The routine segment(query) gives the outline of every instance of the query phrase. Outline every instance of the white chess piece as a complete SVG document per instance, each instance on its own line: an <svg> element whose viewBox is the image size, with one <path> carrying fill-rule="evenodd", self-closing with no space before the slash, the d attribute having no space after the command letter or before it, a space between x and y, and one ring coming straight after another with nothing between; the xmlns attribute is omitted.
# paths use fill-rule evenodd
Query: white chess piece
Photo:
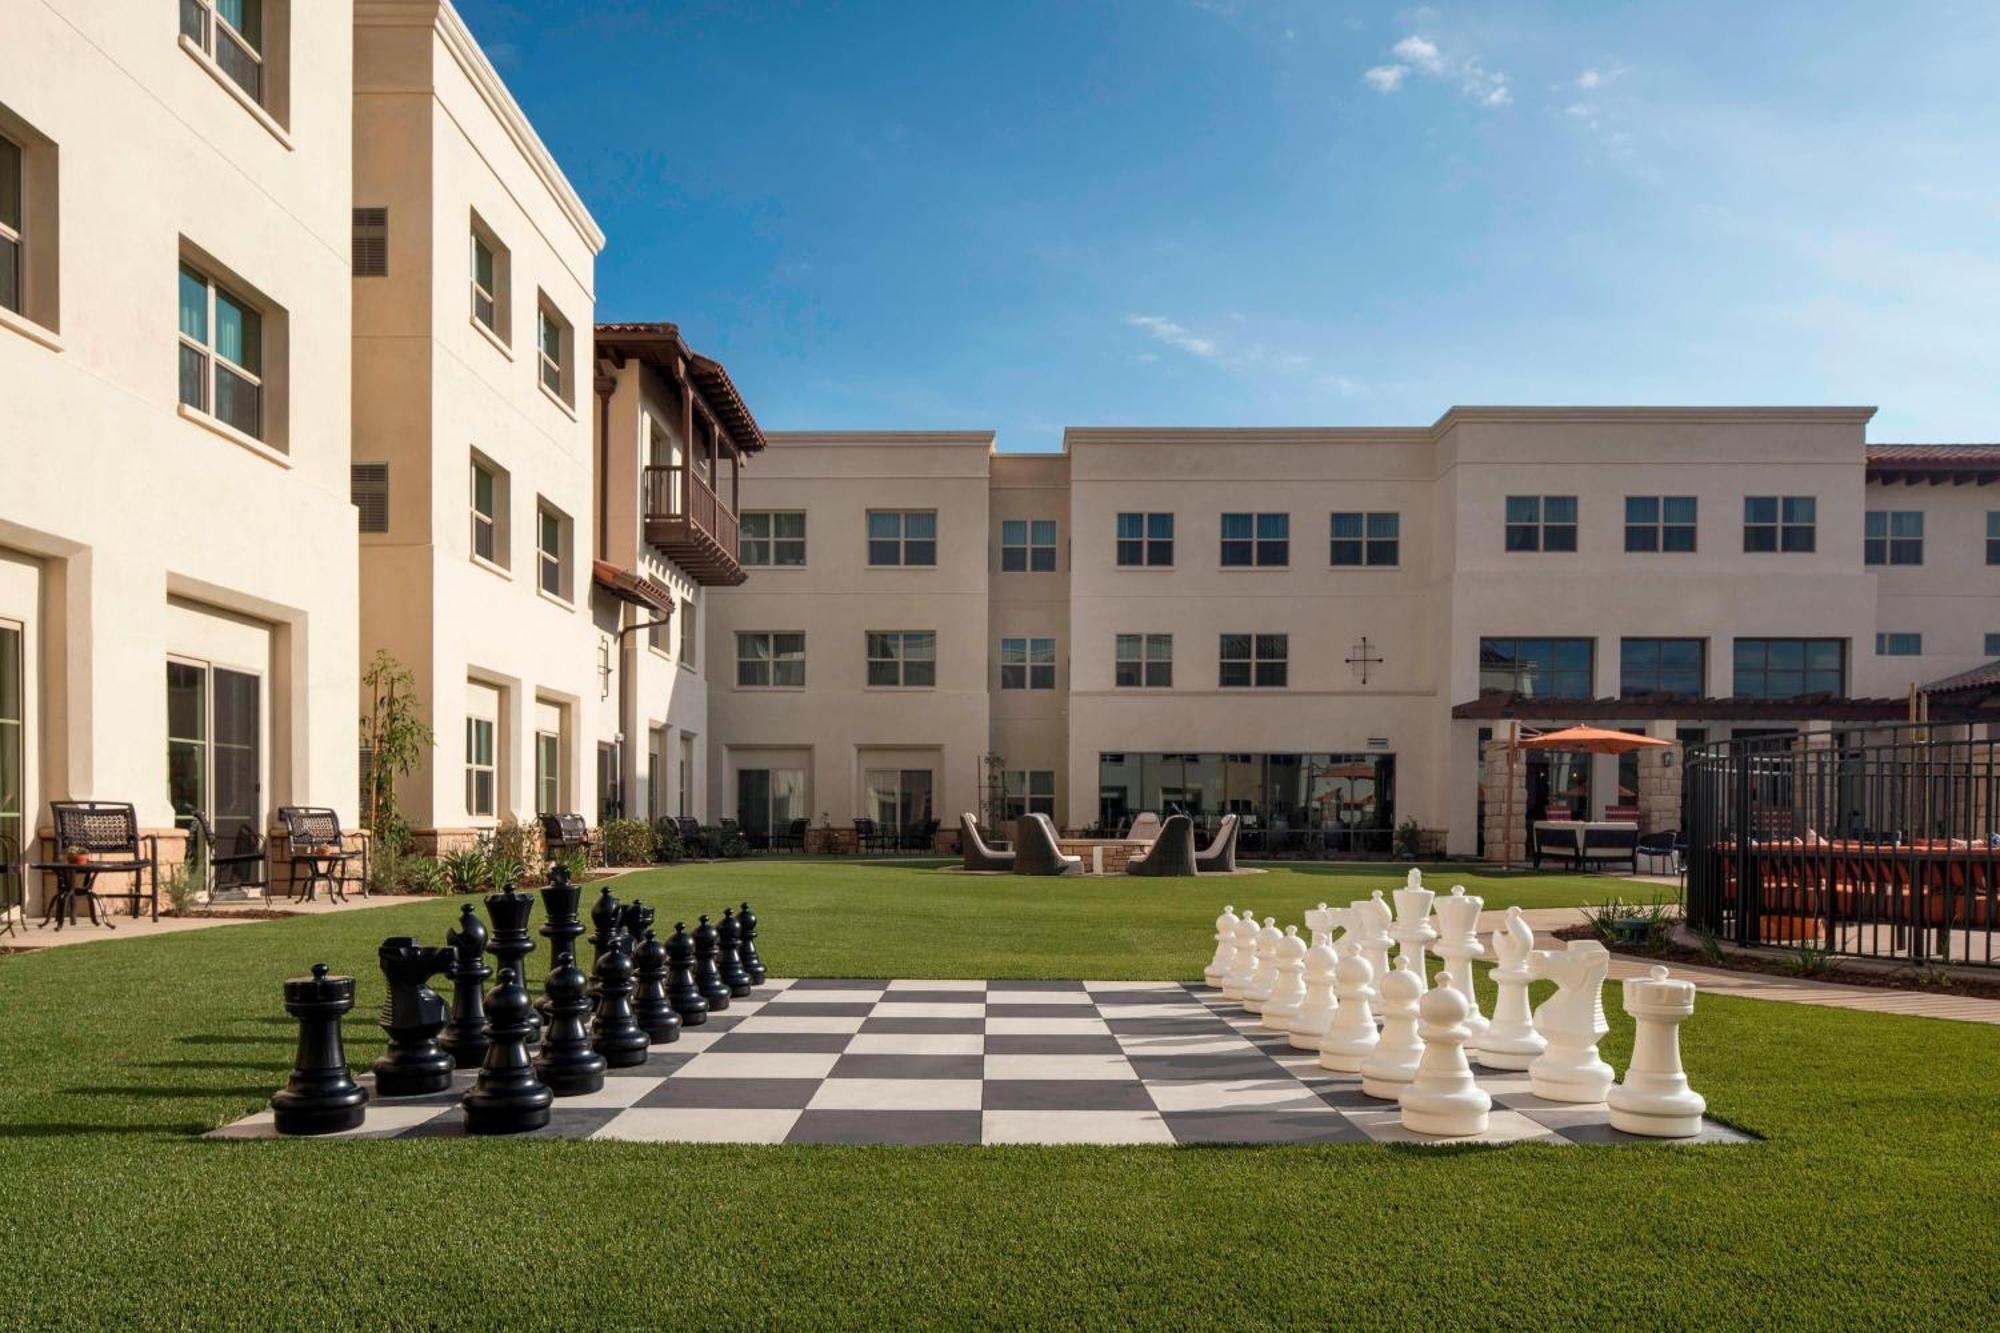
<svg viewBox="0 0 2000 1333"><path fill-rule="evenodd" d="M1535 1030L1528 998L1529 971L1526 963L1534 943L1534 934L1518 906L1510 906L1504 924L1491 935L1496 962L1492 975L1498 991L1493 1016L1484 1035L1480 1039L1476 1057L1483 1067L1502 1070L1524 1070L1546 1049L1547 1041Z"/></svg>
<svg viewBox="0 0 2000 1333"><path fill-rule="evenodd" d="M1274 918L1267 916L1256 937L1255 950L1255 965L1251 980L1243 989L1242 1003L1244 1008L1251 1013L1261 1014L1264 1002L1268 999L1277 982L1277 946L1284 937L1277 927Z"/></svg>
<svg viewBox="0 0 2000 1333"><path fill-rule="evenodd" d="M1221 988L1224 999L1239 1000L1253 973L1256 960L1255 943L1259 928L1253 912L1246 910L1235 927L1235 948Z"/></svg>
<svg viewBox="0 0 2000 1333"><path fill-rule="evenodd" d="M1393 917L1381 891L1376 890L1370 898L1352 902L1349 911L1351 936L1370 965L1374 976L1386 978L1389 972L1388 949L1395 941L1388 931ZM1375 1006L1376 1015L1380 1014L1379 997Z"/></svg>
<svg viewBox="0 0 2000 1333"><path fill-rule="evenodd" d="M1311 934L1311 948L1331 944L1332 920L1330 914L1331 910L1325 902L1319 902L1316 908L1308 910L1304 915L1304 921Z"/></svg>
<svg viewBox="0 0 2000 1333"><path fill-rule="evenodd" d="M1389 932L1398 945L1398 957L1408 959L1412 973L1427 990L1428 981L1424 957L1426 944L1437 938L1437 932L1430 922L1431 907L1436 895L1434 891L1421 887L1421 871L1412 869L1405 887L1393 892L1396 908L1396 920Z"/></svg>
<svg viewBox="0 0 2000 1333"><path fill-rule="evenodd" d="M1470 1033L1465 1023L1470 1007L1456 987L1443 986L1423 996L1419 1003L1420 1021L1419 1034L1425 1046L1412 1082L1399 1093L1402 1127L1415 1133L1455 1137L1484 1134L1488 1128L1492 1097L1476 1084L1463 1047Z"/></svg>
<svg viewBox="0 0 2000 1333"><path fill-rule="evenodd" d="M1238 919L1232 905L1225 907L1222 914L1216 919L1214 937L1215 949L1211 960L1204 972L1204 982L1211 987L1219 987L1233 957L1235 948L1235 929Z"/></svg>
<svg viewBox="0 0 2000 1333"><path fill-rule="evenodd" d="M1361 1063L1362 1089L1369 1096L1385 1100L1397 1100L1402 1088L1412 1082L1425 1047L1418 1032L1419 1002L1423 993L1404 960L1398 959L1395 968L1377 987L1383 1001L1384 1019L1377 1046Z"/></svg>
<svg viewBox="0 0 2000 1333"><path fill-rule="evenodd" d="M1335 1008L1327 1030L1320 1043L1318 1065L1323 1069L1351 1073L1357 1072L1362 1061L1377 1046L1378 1036L1369 1004L1375 997L1372 968L1351 944L1335 966Z"/></svg>
<svg viewBox="0 0 2000 1333"><path fill-rule="evenodd" d="M1316 1052L1333 1016L1335 1004L1332 987L1337 957L1331 946L1322 944L1309 949L1303 961L1305 980L1305 997L1298 1012L1288 1026L1290 1047Z"/></svg>
<svg viewBox="0 0 2000 1333"><path fill-rule="evenodd" d="M1469 1012L1465 1022L1469 1030L1468 1053L1478 1049L1489 1026L1488 1019L1481 1013L1473 980L1472 958L1484 956L1485 951L1477 935L1477 920L1484 907L1484 899L1466 894L1463 885L1456 885L1450 893L1437 899L1434 909L1438 924L1439 938L1432 948L1445 963L1440 982L1454 986L1467 1001Z"/></svg>
<svg viewBox="0 0 2000 1333"><path fill-rule="evenodd" d="M1290 1020L1297 1014L1305 998L1304 959L1307 952L1306 941L1298 936L1297 926L1287 926L1285 933L1276 946L1277 981L1261 1009L1261 1028L1288 1033Z"/></svg>
<svg viewBox="0 0 2000 1333"><path fill-rule="evenodd" d="M1615 1073L1598 1055L1596 1043L1608 1030L1601 994L1610 959L1608 950L1597 940L1574 940L1563 951L1535 950L1529 955L1528 968L1531 979L1554 981L1559 989L1534 1012L1534 1027L1548 1042L1546 1050L1529 1064L1531 1093L1546 1100L1575 1103L1604 1102Z"/></svg>
<svg viewBox="0 0 2000 1333"><path fill-rule="evenodd" d="M1655 965L1644 978L1628 977L1622 982L1623 1008L1636 1021L1632 1058L1624 1079L1608 1093L1611 1127L1628 1133L1665 1138L1693 1137L1700 1134L1706 1099L1691 1089L1683 1069L1678 1040L1678 1027L1693 1014L1696 988L1692 981L1669 979L1669 968Z"/></svg>

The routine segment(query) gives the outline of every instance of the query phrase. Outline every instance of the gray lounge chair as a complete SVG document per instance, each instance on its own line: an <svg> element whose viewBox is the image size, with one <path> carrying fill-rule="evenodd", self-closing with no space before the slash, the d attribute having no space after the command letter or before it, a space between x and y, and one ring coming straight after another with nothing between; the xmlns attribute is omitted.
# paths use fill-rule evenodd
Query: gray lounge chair
<svg viewBox="0 0 2000 1333"><path fill-rule="evenodd" d="M1161 821L1158 815L1149 811L1136 815L1123 835L1124 840L1150 843L1158 837L1162 827Z"/></svg>
<svg viewBox="0 0 2000 1333"><path fill-rule="evenodd" d="M1056 829L1047 815L1037 813L1023 816L1016 821L1014 873L1023 875L1054 876L1080 875L1084 871L1081 857L1063 854L1059 848Z"/></svg>
<svg viewBox="0 0 2000 1333"><path fill-rule="evenodd" d="M1205 874L1235 873L1236 868L1236 851L1240 820L1238 815L1231 813L1224 816L1213 839L1207 848L1197 854L1195 861L1197 872Z"/></svg>
<svg viewBox="0 0 2000 1333"><path fill-rule="evenodd" d="M1174 814L1166 819L1152 845L1143 857L1135 857L1127 863L1125 870L1128 875L1160 877L1189 877L1198 874L1192 818L1184 814Z"/></svg>
<svg viewBox="0 0 2000 1333"><path fill-rule="evenodd" d="M1016 855L1012 850L1002 851L993 849L984 842L978 831L976 817L969 813L961 814L961 847L963 855L963 869L969 871L1009 871L1015 868Z"/></svg>

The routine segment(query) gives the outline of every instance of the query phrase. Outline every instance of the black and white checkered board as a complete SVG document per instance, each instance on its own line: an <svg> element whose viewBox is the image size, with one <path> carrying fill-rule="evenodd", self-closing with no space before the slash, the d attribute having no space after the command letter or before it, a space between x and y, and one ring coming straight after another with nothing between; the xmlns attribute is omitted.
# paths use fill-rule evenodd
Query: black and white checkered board
<svg viewBox="0 0 2000 1333"><path fill-rule="evenodd" d="M613 1070L599 1093L558 1100L544 1135L655 1141L931 1144L1466 1142L1431 1138L1402 1130L1396 1105L1364 1095L1357 1076L1331 1073L1216 991L1197 985L1156 982L826 980L771 982L630 1070ZM1529 1093L1526 1075L1479 1072L1495 1103L1485 1143L1609 1144L1650 1142L1609 1128L1606 1107L1547 1103ZM422 1098L376 1100L355 1137L415 1138L464 1134L458 1098L474 1076L465 1070L454 1091ZM268 1110L214 1132L213 1138L259 1138L275 1134ZM1710 1123L1698 1142L1740 1142L1749 1137Z"/></svg>

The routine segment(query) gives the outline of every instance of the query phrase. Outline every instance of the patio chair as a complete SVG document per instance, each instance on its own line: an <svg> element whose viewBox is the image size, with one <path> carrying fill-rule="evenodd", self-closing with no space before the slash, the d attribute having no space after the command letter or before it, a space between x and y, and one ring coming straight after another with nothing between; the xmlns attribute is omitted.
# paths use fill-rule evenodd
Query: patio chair
<svg viewBox="0 0 2000 1333"><path fill-rule="evenodd" d="M1633 874L1637 873L1637 846L1639 837L1636 825L1616 826L1585 825L1583 831L1583 839L1580 860L1584 867L1624 862Z"/></svg>
<svg viewBox="0 0 2000 1333"><path fill-rule="evenodd" d="M895 834L872 819L858 818L853 821L856 838L856 850L861 853L894 851Z"/></svg>
<svg viewBox="0 0 2000 1333"><path fill-rule="evenodd" d="M287 830L288 878L288 900L311 901L322 883L327 886L330 902L346 901L344 887L358 866L363 895L367 897L365 849L350 842L355 836L342 830L337 812L330 808L282 806L277 814ZM306 875L302 893L299 884L302 865Z"/></svg>
<svg viewBox="0 0 2000 1333"><path fill-rule="evenodd" d="M1198 874L1192 818L1184 814L1174 814L1166 819L1158 835L1144 854L1130 859L1125 868L1126 875L1157 877L1190 877Z"/></svg>
<svg viewBox="0 0 2000 1333"><path fill-rule="evenodd" d="M1236 869L1236 852L1241 821L1237 814L1231 813L1223 816L1214 837L1207 847L1197 853L1195 860L1196 871L1204 874L1233 873Z"/></svg>
<svg viewBox="0 0 2000 1333"><path fill-rule="evenodd" d="M1016 821L1014 873L1022 875L1049 876L1070 876L1083 874L1082 857L1064 854L1060 850L1056 830L1048 815L1037 813L1023 816Z"/></svg>
<svg viewBox="0 0 2000 1333"><path fill-rule="evenodd" d="M689 857L706 856L708 852L707 839L698 820L692 816L685 815L676 817L675 821L680 833L683 848Z"/></svg>
<svg viewBox="0 0 2000 1333"><path fill-rule="evenodd" d="M1005 871L1014 869L1016 856L1012 850L994 848L986 843L979 832L974 814L966 813L960 816L960 837L963 860L962 869L969 871Z"/></svg>
<svg viewBox="0 0 2000 1333"><path fill-rule="evenodd" d="M1635 861L1645 861L1649 866L1664 859L1667 867L1666 873L1679 873L1682 865L1678 831L1666 830L1642 836L1638 841L1635 853Z"/></svg>
<svg viewBox="0 0 2000 1333"><path fill-rule="evenodd" d="M933 849L940 822L933 818L921 821L915 826L904 831L899 840L899 850L917 853L928 853Z"/></svg>
<svg viewBox="0 0 2000 1333"><path fill-rule="evenodd" d="M91 860L81 868L67 865L62 861L34 866L55 873L60 887L50 908L58 914L67 906L73 922L75 899L80 896L88 905L94 925L98 922L96 903L99 897L123 898L131 901L131 916L138 917L141 902L150 900L151 918L158 921L158 875L157 838L140 834L135 807L128 803L89 801L54 801L50 802L57 854L64 859L72 848L88 855ZM132 890L122 894L100 894L95 887L99 875L131 876Z"/></svg>
<svg viewBox="0 0 2000 1333"><path fill-rule="evenodd" d="M1135 816L1123 836L1124 840L1149 843L1159 836L1162 826L1161 820L1157 814L1147 811Z"/></svg>
<svg viewBox="0 0 2000 1333"><path fill-rule="evenodd" d="M805 817L792 819L784 832L773 832L769 838L771 850L786 850L803 852L805 848L805 836L810 824Z"/></svg>
<svg viewBox="0 0 2000 1333"><path fill-rule="evenodd" d="M253 888L263 891L268 904L269 881L266 839L253 827L245 823L226 844L217 838L205 814L197 811L189 815L193 825L190 834L199 838L206 862L204 876L211 903L226 893L235 894Z"/></svg>
<svg viewBox="0 0 2000 1333"><path fill-rule="evenodd" d="M538 820L543 840L545 858L552 863L560 860L573 851L582 851L587 859L592 843L591 830L581 813L566 812L540 814Z"/></svg>

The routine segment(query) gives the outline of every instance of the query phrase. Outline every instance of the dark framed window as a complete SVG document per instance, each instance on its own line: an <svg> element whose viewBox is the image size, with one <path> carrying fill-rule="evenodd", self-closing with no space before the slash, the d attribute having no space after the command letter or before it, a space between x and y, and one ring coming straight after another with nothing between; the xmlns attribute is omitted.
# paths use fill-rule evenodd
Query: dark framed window
<svg viewBox="0 0 2000 1333"><path fill-rule="evenodd" d="M1620 697L1626 699L1692 700L1703 698L1706 676L1705 641L1697 638L1625 638L1620 641Z"/></svg>
<svg viewBox="0 0 2000 1333"><path fill-rule="evenodd" d="M1056 520L1003 520L1001 526L1001 572L1054 572L1057 568L1057 525Z"/></svg>
<svg viewBox="0 0 2000 1333"><path fill-rule="evenodd" d="M1007 770L1003 775L1003 819L1016 820L1028 814L1039 813L1053 817L1055 810L1055 775L1053 770Z"/></svg>
<svg viewBox="0 0 2000 1333"><path fill-rule="evenodd" d="M1056 685L1056 654L1054 638L1002 638L1000 688L1007 690L1053 690Z"/></svg>
<svg viewBox="0 0 2000 1333"><path fill-rule="evenodd" d="M1576 496L1509 496L1506 500L1505 549L1511 552L1575 552L1578 548L1577 516L1578 505Z"/></svg>
<svg viewBox="0 0 2000 1333"><path fill-rule="evenodd" d="M745 566L768 567L800 567L806 563L806 514L802 511L754 511L741 514L739 532L739 563Z"/></svg>
<svg viewBox="0 0 2000 1333"><path fill-rule="evenodd" d="M1733 643L1733 694L1740 698L1789 699L1826 695L1845 695L1846 641L1838 638L1815 639L1787 638L1777 639L1739 638Z"/></svg>
<svg viewBox="0 0 2000 1333"><path fill-rule="evenodd" d="M1991 658L2000 656L2000 633L1987 632L1983 637L1983 654Z"/></svg>
<svg viewBox="0 0 2000 1333"><path fill-rule="evenodd" d="M1399 565L1400 547L1400 515L1396 512L1335 512L1331 515L1330 564L1335 567L1393 567Z"/></svg>
<svg viewBox="0 0 2000 1333"><path fill-rule="evenodd" d="M803 688L806 682L805 634L801 632L737 632L737 685L744 688Z"/></svg>
<svg viewBox="0 0 2000 1333"><path fill-rule="evenodd" d="M1816 498L1811 496L1745 496L1743 551L1750 553L1804 553L1816 550Z"/></svg>
<svg viewBox="0 0 2000 1333"><path fill-rule="evenodd" d="M1289 513L1222 513L1221 518L1220 560L1223 567L1283 567L1289 564Z"/></svg>
<svg viewBox="0 0 2000 1333"><path fill-rule="evenodd" d="M1220 636L1218 685L1225 688L1285 688L1288 684L1288 634L1226 633Z"/></svg>
<svg viewBox="0 0 2000 1333"><path fill-rule="evenodd" d="M255 307L197 270L183 264L179 271L179 395L182 403L219 420L251 438L262 439L264 317Z"/></svg>
<svg viewBox="0 0 2000 1333"><path fill-rule="evenodd" d="M1986 565L2000 565L2000 511L1988 511L1986 517Z"/></svg>
<svg viewBox="0 0 2000 1333"><path fill-rule="evenodd" d="M1877 656L1922 656L1922 635L1918 633L1896 632L1877 632L1875 652Z"/></svg>
<svg viewBox="0 0 2000 1333"><path fill-rule="evenodd" d="M1171 567L1174 563L1174 540L1175 516L1171 513L1120 512L1116 519L1116 563L1122 567Z"/></svg>
<svg viewBox="0 0 2000 1333"><path fill-rule="evenodd" d="M18 313L23 313L23 207L24 189L23 154L19 145L5 137L0 137L0 306Z"/></svg>
<svg viewBox="0 0 2000 1333"><path fill-rule="evenodd" d="M1924 515L1922 511L1895 511L1869 510L1865 514L1864 560L1870 566L1922 565L1923 561L1924 539Z"/></svg>
<svg viewBox="0 0 2000 1333"><path fill-rule="evenodd" d="M936 563L936 512L932 510L869 510L867 516L869 566L933 567Z"/></svg>
<svg viewBox="0 0 2000 1333"><path fill-rule="evenodd" d="M1120 688L1170 688L1173 683L1173 636L1169 634L1120 634L1116 636L1114 686Z"/></svg>
<svg viewBox="0 0 2000 1333"><path fill-rule="evenodd" d="M1625 504L1625 551L1630 552L1684 553L1696 551L1697 498L1687 496L1627 496Z"/></svg>
<svg viewBox="0 0 2000 1333"><path fill-rule="evenodd" d="M1587 638L1495 638L1480 639L1479 675L1481 693L1508 693L1527 698L1587 699L1593 697L1594 640Z"/></svg>
<svg viewBox="0 0 2000 1333"><path fill-rule="evenodd" d="M868 685L876 687L930 688L936 685L936 631L870 631L866 634Z"/></svg>

